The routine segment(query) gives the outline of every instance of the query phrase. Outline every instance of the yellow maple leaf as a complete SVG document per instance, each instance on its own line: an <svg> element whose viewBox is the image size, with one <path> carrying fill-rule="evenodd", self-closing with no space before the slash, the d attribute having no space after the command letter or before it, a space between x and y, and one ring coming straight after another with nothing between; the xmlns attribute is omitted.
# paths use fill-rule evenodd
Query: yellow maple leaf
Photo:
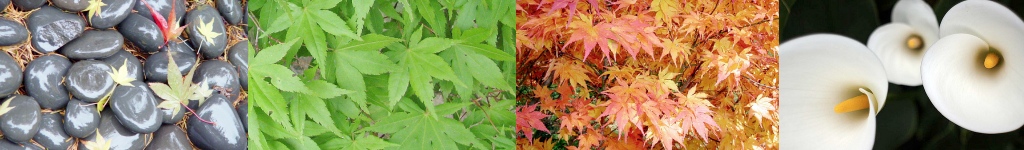
<svg viewBox="0 0 1024 150"><path fill-rule="evenodd" d="M763 95L758 95L758 96L754 102L748 104L746 107L749 107L753 113L750 113L754 115L754 117L758 119L759 122L763 118L770 118L771 116L771 112L776 110L776 107L771 103L776 99L767 97L763 97Z"/></svg>
<svg viewBox="0 0 1024 150"><path fill-rule="evenodd" d="M2 115L8 112L14 108L9 106L10 102L12 101L14 97L13 96L0 105L0 115Z"/></svg>
<svg viewBox="0 0 1024 150"><path fill-rule="evenodd" d="M95 141L85 141L84 143L86 148L93 150L109 150L110 148L111 142L103 138L103 137L97 128L96 133L96 137Z"/></svg>
<svg viewBox="0 0 1024 150"><path fill-rule="evenodd" d="M128 74L127 65L127 60L125 60L123 64L120 68L115 68L111 66L112 72L108 72L113 80L117 83L121 85L130 86L135 86L131 84L131 82L136 80L136 79Z"/></svg>
<svg viewBox="0 0 1024 150"><path fill-rule="evenodd" d="M89 3L89 4L85 10L83 11L88 11L89 13L88 18L89 16L89 20L92 20L92 17L97 15L101 14L101 7L108 5L99 0L90 0Z"/></svg>
<svg viewBox="0 0 1024 150"><path fill-rule="evenodd" d="M200 18L201 23L198 27L198 29L199 33L205 37L205 41L208 42L213 43L213 39L220 36L223 33L218 33L213 31L213 22L215 21L212 17L209 22L203 21Z"/></svg>

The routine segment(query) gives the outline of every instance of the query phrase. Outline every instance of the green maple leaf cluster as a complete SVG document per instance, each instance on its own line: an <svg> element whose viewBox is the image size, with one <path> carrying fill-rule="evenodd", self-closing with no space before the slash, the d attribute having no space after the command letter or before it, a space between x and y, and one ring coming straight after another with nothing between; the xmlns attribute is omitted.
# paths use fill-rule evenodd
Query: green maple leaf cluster
<svg viewBox="0 0 1024 150"><path fill-rule="evenodd" d="M514 149L514 106L515 50L515 30L514 3L507 1L450 0L446 1L418 0L255 0L249 2L250 13L255 14L258 28L251 28L250 35L256 35L250 48L249 97L252 103L248 111L250 118L249 139L251 149ZM299 58L312 58L312 61L297 61Z"/></svg>

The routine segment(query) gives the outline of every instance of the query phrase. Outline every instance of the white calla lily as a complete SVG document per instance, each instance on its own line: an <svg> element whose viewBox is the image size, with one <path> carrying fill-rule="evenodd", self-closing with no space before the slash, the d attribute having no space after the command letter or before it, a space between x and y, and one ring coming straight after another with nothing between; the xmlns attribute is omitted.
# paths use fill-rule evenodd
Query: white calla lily
<svg viewBox="0 0 1024 150"><path fill-rule="evenodd" d="M780 126L780 149L870 149L873 145L876 125L875 116L884 105L888 86L885 70L880 60L864 45L850 38L831 34L817 34L797 38L782 44L780 52Z"/></svg>
<svg viewBox="0 0 1024 150"><path fill-rule="evenodd" d="M933 45L924 56L921 69L924 88L932 103L941 114L954 123L969 130L982 133L1002 133L1016 130L1024 124L1024 84L1024 48L1024 23L1012 11L997 3L989 1L964 1L951 8L944 17L940 30L942 38Z"/></svg>
<svg viewBox="0 0 1024 150"><path fill-rule="evenodd" d="M867 45L877 56L885 66L886 71L889 82L902 85L913 86L918 86L922 84L920 68L922 59L925 52L933 43L939 39L938 22L932 10L927 3L921 0L900 0L894 7L892 15L892 22L879 27L871 35L867 43Z"/></svg>

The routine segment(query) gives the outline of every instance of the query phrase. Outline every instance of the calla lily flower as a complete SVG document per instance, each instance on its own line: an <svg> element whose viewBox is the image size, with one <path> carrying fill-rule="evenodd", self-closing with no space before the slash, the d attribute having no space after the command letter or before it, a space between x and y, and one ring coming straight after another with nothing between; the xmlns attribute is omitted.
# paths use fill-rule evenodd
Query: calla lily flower
<svg viewBox="0 0 1024 150"><path fill-rule="evenodd" d="M829 34L817 34L797 38L782 44L780 52L780 117L781 136L780 149L869 149L873 146L876 125L875 116L883 107L888 89L888 84L883 64L866 46L850 38Z"/></svg>
<svg viewBox="0 0 1024 150"><path fill-rule="evenodd" d="M933 11L928 4L921 0L901 0L895 4L892 14L892 22L881 26L872 33L867 43L867 45L877 56L885 66L886 72L889 82L902 85L913 86L920 86L922 83L920 66L925 53L929 46L939 39L938 23Z"/></svg>
<svg viewBox="0 0 1024 150"><path fill-rule="evenodd" d="M996 2L976 0L968 0L955 5L948 11L943 19L940 31L942 38L929 48L923 59L921 68L923 85L929 98L940 113L955 124L972 131L989 134L1013 131L1024 125L1024 64L1024 23L1010 10Z"/></svg>

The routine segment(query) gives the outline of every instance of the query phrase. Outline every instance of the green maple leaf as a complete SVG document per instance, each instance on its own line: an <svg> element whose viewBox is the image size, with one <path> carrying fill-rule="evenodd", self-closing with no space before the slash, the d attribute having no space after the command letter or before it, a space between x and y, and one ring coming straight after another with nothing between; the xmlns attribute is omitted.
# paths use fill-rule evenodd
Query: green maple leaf
<svg viewBox="0 0 1024 150"><path fill-rule="evenodd" d="M205 81L195 84L191 82L195 72L198 67L194 67L189 70L188 74L183 77L179 71L179 68L172 57L174 52L169 52L168 55L169 58L167 76L168 84L160 83L149 83L150 87L157 96L165 100L158 105L159 108L168 109L172 109L175 114L180 110L180 105L188 105L190 99L193 100L199 100L201 105L212 92ZM171 105L173 104L181 104L179 105Z"/></svg>
<svg viewBox="0 0 1024 150"><path fill-rule="evenodd" d="M431 118L429 114L415 113L407 113L401 112L384 118L375 124L365 129L371 131L391 134L391 138L388 141L401 145L398 149L459 149L456 144L475 147L473 148L485 149L476 136L465 126L457 120L451 118L441 117ZM438 112L454 112L456 111L440 110ZM443 116L449 114L439 114ZM460 109L462 108L450 107Z"/></svg>
<svg viewBox="0 0 1024 150"><path fill-rule="evenodd" d="M390 147L395 147L399 146L399 145L385 141L379 137L373 136L358 136L355 140L349 139L333 139L329 141L324 145L337 145L336 149L349 150L377 150L384 149Z"/></svg>
<svg viewBox="0 0 1024 150"><path fill-rule="evenodd" d="M432 77L443 80L451 81L456 85L460 87L468 87L457 78L451 66L439 56L436 54L455 45L458 41L450 39L434 37L430 37L417 42L413 42L407 50L403 52L399 65L405 68L397 76L406 75L400 79L391 79L394 80L409 80L405 83L399 82L395 84L391 84L389 88L403 88L410 85L413 92L425 106L428 113L433 114L435 113L433 102L434 96L434 85ZM390 104L395 104L398 100L392 97ZM392 89L392 91L402 91L401 89L397 90ZM414 35L419 33L419 29ZM394 73L392 78L396 78Z"/></svg>
<svg viewBox="0 0 1024 150"><path fill-rule="evenodd" d="M108 5L99 0L90 0L89 3L89 5L87 7L84 11L88 11L90 13L88 14L89 20L92 20L92 17L97 15L101 14L101 7Z"/></svg>
<svg viewBox="0 0 1024 150"><path fill-rule="evenodd" d="M199 33L203 35L205 37L205 41L211 43L213 43L213 39L222 35L222 33L220 33L212 31L213 29L213 22L215 21L212 17L211 20L207 22L208 21L202 21L202 19L200 19L201 23L199 24L198 29Z"/></svg>

